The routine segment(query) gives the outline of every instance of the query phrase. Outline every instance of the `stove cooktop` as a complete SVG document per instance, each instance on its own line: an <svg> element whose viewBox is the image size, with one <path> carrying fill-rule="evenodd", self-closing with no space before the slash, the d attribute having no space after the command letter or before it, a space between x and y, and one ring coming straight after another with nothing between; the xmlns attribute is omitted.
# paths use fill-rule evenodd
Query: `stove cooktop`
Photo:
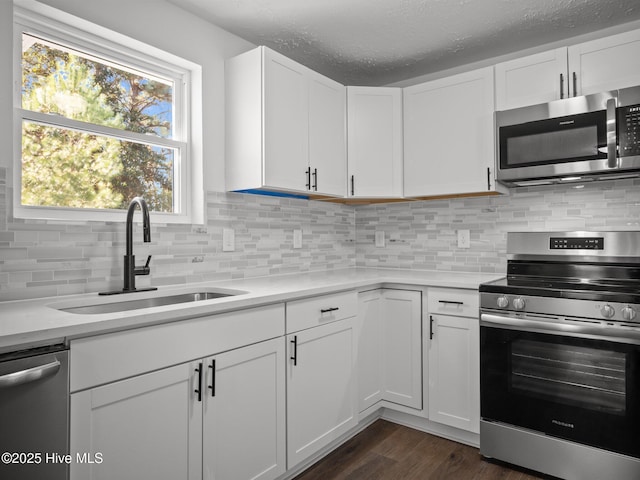
<svg viewBox="0 0 640 480"><path fill-rule="evenodd" d="M481 284L479 288L480 293L484 292L506 294L518 296L530 296L549 297L611 302L640 304L640 284L627 282L623 283L595 279L591 281L574 279L542 278L531 279L518 277L514 278L505 277L494 281Z"/></svg>

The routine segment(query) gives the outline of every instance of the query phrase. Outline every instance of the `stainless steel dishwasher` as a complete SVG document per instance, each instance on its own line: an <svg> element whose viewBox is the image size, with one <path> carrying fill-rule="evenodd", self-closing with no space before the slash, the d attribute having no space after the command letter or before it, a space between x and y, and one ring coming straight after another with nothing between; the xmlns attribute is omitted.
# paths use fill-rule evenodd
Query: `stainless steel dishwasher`
<svg viewBox="0 0 640 480"><path fill-rule="evenodd" d="M69 408L68 351L63 346L40 348L0 355L0 478L7 479L33 480L38 479L57 480L67 479L69 474L69 424L68 420Z"/></svg>

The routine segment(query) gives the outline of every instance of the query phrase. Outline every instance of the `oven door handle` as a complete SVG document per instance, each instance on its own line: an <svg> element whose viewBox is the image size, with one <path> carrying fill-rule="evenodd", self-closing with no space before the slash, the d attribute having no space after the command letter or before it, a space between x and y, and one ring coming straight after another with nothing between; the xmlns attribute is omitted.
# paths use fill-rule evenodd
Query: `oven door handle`
<svg viewBox="0 0 640 480"><path fill-rule="evenodd" d="M623 343L640 344L640 330L624 329L599 325L598 326L573 324L535 320L524 317L518 317L518 318L492 314L482 312L480 316L480 326L504 328L540 333L554 333L567 336L595 338L615 341Z"/></svg>

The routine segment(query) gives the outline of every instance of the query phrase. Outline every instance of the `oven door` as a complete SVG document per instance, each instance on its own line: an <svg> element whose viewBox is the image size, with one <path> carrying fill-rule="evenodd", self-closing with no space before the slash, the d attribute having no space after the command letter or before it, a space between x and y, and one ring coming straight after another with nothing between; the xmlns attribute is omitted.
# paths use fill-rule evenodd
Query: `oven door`
<svg viewBox="0 0 640 480"><path fill-rule="evenodd" d="M483 420L502 423L535 431L548 435L607 450L640 458L640 407L639 382L640 345L618 341L614 337L598 338L592 333L601 328L589 325L566 329L567 325L561 325L555 333L553 323L482 313L480 326L481 386L481 415ZM501 325L501 319L506 320L505 325Z"/></svg>

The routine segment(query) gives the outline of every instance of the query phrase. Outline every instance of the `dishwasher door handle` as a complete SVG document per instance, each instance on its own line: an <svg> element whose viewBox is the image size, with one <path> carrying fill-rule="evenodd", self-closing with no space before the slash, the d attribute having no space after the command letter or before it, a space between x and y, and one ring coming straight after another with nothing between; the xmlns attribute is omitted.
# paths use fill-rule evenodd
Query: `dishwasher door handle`
<svg viewBox="0 0 640 480"><path fill-rule="evenodd" d="M59 370L61 365L59 360L56 360L50 363L15 372L0 376L0 388L8 388L17 386L32 382L54 375Z"/></svg>

